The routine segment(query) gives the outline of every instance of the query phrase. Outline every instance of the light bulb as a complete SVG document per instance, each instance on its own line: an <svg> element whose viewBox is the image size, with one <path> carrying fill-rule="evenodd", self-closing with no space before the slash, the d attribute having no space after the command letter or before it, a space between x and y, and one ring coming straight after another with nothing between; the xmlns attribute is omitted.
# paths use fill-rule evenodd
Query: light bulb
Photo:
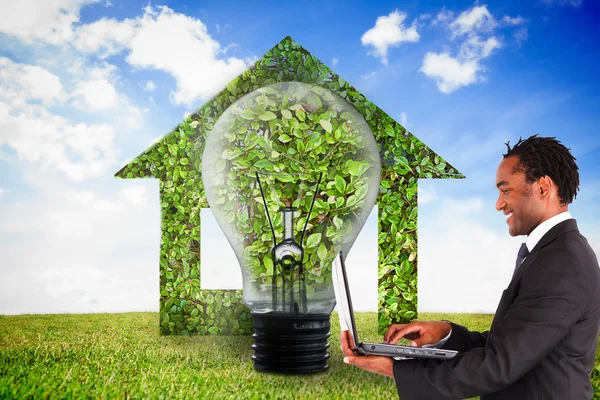
<svg viewBox="0 0 600 400"><path fill-rule="evenodd" d="M329 90L319 86L295 82L284 82L263 87L239 99L224 111L205 140L202 158L202 179L207 200L214 215L233 249L240 264L243 280L243 297L252 314L254 331L254 369L265 372L302 373L320 372L327 369L330 315L336 303L331 276L331 263L341 249L347 255L376 200L380 178L380 160L377 144L364 118L350 103Z"/></svg>

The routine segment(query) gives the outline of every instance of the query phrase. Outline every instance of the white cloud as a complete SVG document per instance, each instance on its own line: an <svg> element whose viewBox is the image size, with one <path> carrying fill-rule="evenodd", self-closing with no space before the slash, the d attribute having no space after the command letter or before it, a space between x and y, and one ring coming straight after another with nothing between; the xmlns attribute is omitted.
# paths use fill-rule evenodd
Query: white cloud
<svg viewBox="0 0 600 400"><path fill-rule="evenodd" d="M117 69L115 65L110 64L105 61L95 66L85 66L81 60L79 64L73 68L74 75L78 76L74 81L75 88L70 95L71 103L76 108L92 113L98 113L103 112L117 123L125 128L129 130L140 130L143 126L143 111L138 107L133 105L127 96L119 94L115 86L119 82L120 78L117 73Z"/></svg>
<svg viewBox="0 0 600 400"><path fill-rule="evenodd" d="M459 88L473 83L477 81L477 74L480 69L478 62L474 60L466 61L460 61L446 53L438 53L428 52L425 56L420 71L429 77L435 80L438 88L443 93L448 94Z"/></svg>
<svg viewBox="0 0 600 400"><path fill-rule="evenodd" d="M111 19L103 18L92 23L83 25L78 28L74 39L72 43L75 48L84 53L98 53L98 57L103 59L120 52L125 48L130 40L134 37L136 28L135 24L135 20L127 19L121 22Z"/></svg>
<svg viewBox="0 0 600 400"><path fill-rule="evenodd" d="M332 67L336 67L339 61L339 59L337 58L332 58Z"/></svg>
<svg viewBox="0 0 600 400"><path fill-rule="evenodd" d="M72 103L77 107L93 112L108 110L117 108L119 104L119 100L117 92L114 86L109 80L108 76L103 76L99 76L93 77L91 79L79 81L76 85L73 96L82 100L82 102L77 100Z"/></svg>
<svg viewBox="0 0 600 400"><path fill-rule="evenodd" d="M64 174L70 179L78 182L103 175L116 163L118 152L114 145L115 131L110 124L95 124L75 123L61 116L53 115L42 107L35 105L26 105L17 110L10 110L0 99L0 145L7 145L15 150L19 159L39 165L42 170L55 170Z"/></svg>
<svg viewBox="0 0 600 400"><path fill-rule="evenodd" d="M133 186L124 188L120 192L122 197L134 205L141 205L146 204L149 200L146 186L136 185Z"/></svg>
<svg viewBox="0 0 600 400"><path fill-rule="evenodd" d="M72 24L78 22L81 7L87 4L95 3L100 0L22 0L18 1L0 1L0 32L18 38L24 42L29 44L35 41L39 41L56 45L66 43L73 38Z"/></svg>
<svg viewBox="0 0 600 400"><path fill-rule="evenodd" d="M73 107L93 113L112 110L111 116L116 121L121 122L127 129L141 129L143 120L141 110L131 104L128 98L123 95L119 95L114 85L119 79L116 73L116 67L105 62L98 66L87 66L82 58L77 58L71 63L68 70L74 78L68 85L74 87L71 93L66 92L59 77L40 66L16 63L7 58L0 57L0 85L2 91L0 98L4 104L6 113L12 113L22 107L28 108L30 102L39 100L46 106L64 105L69 99ZM41 112L46 112L45 107L40 107ZM31 111L38 108L32 107Z"/></svg>
<svg viewBox="0 0 600 400"><path fill-rule="evenodd" d="M447 94L467 85L487 80L484 74L485 69L482 65L481 61L489 56L496 50L502 47L502 38L491 33L500 25L488 10L486 5L474 7L463 12L453 21L448 23L453 17L453 13L444 9L438 14L434 22L448 27L451 32L451 39L461 36L467 36L458 48L455 55L448 49L441 52L429 52L425 55L420 71L436 81L437 86L440 91ZM520 16L513 18L505 16L503 20L503 25L514 25L521 24L525 21Z"/></svg>
<svg viewBox="0 0 600 400"><path fill-rule="evenodd" d="M218 24L215 25L217 32L217 33L221 33L221 30L225 31L226 30L232 27L231 26L230 24L227 24L222 27Z"/></svg>
<svg viewBox="0 0 600 400"><path fill-rule="evenodd" d="M81 76L85 71L84 67L85 63L84 59L80 57L74 59L69 61L69 66L67 69L69 73L74 76Z"/></svg>
<svg viewBox="0 0 600 400"><path fill-rule="evenodd" d="M493 36L484 41L477 36L473 36L465 41L461 46L459 53L459 59L464 60L474 60L478 61L491 55L494 50L499 48L502 46L499 40Z"/></svg>
<svg viewBox="0 0 600 400"><path fill-rule="evenodd" d="M361 75L361 77L362 79L367 80L374 78L377 75L375 71L374 71Z"/></svg>
<svg viewBox="0 0 600 400"><path fill-rule="evenodd" d="M444 25L448 24L450 20L454 18L454 12L447 10L444 6L441 11L437 14L435 18L432 22L431 25L435 26L438 25Z"/></svg>
<svg viewBox="0 0 600 400"><path fill-rule="evenodd" d="M60 102L65 94L59 77L39 66L14 63L9 59L4 57L0 57L0 83L2 86L3 92L0 96L11 101L20 103L24 101L33 100L40 100L45 104L50 104Z"/></svg>
<svg viewBox="0 0 600 400"><path fill-rule="evenodd" d="M428 185L425 181L420 181L418 189L418 203L419 205L423 204L430 203L438 199L438 196L434 185Z"/></svg>
<svg viewBox="0 0 600 400"><path fill-rule="evenodd" d="M406 128L408 126L408 122L407 113L405 112L401 112L400 115L400 124L404 127Z"/></svg>
<svg viewBox="0 0 600 400"><path fill-rule="evenodd" d="M79 10L86 0L49 0L34 6L32 1L17 2L14 8L3 10L9 3L4 6L0 5L0 13L7 21L0 20L0 32L15 36L28 43L35 41L56 44L70 43L80 52L91 53L102 59L128 50L127 62L136 69L143 68L165 71L173 76L177 83L176 89L169 95L174 104L195 105L197 101L208 100L228 82L241 73L253 62L252 58L244 60L234 57L223 57L227 50L236 46L231 45L224 48L208 34L205 24L198 19L177 13L165 6L145 6L143 16L132 19L117 20L104 18L89 24L82 24L74 31L72 25L79 22ZM78 89L80 94L95 88L103 95L101 100L85 99L86 105L92 109L104 109L110 104L114 104L115 94L106 82L99 80L95 82L82 83ZM69 71L74 74L81 71L82 63L69 66Z"/></svg>
<svg viewBox="0 0 600 400"><path fill-rule="evenodd" d="M518 46L521 46L523 43L528 37L528 32L527 28L521 28L514 33L513 36Z"/></svg>
<svg viewBox="0 0 600 400"><path fill-rule="evenodd" d="M388 61L387 56L388 47L397 47L404 42L418 42L420 37L417 31L417 20L414 20L410 27L406 27L402 24L406 18L406 14L396 10L387 15L378 17L375 26L364 33L361 38L361 42L364 46L371 45L376 49L368 53L380 58L381 62L387 65Z"/></svg>
<svg viewBox="0 0 600 400"><path fill-rule="evenodd" d="M148 112L148 108L139 109L139 107L129 104L123 104L120 110L122 112L115 115L115 120L121 125L131 130L140 130L144 125L144 117L143 113Z"/></svg>
<svg viewBox="0 0 600 400"><path fill-rule="evenodd" d="M494 18L488 10L486 5L481 6L475 6L471 9L463 12L449 25L452 31L452 36L454 37L477 32L490 32L495 28L497 24Z"/></svg>
<svg viewBox="0 0 600 400"><path fill-rule="evenodd" d="M156 86L154 82L150 80L148 81L147 81L144 87L145 92L146 91L153 92L156 88Z"/></svg>
<svg viewBox="0 0 600 400"><path fill-rule="evenodd" d="M6 145L15 151L18 159L39 165L42 170L55 170L65 174L69 178L75 181L80 181L101 175L114 165L118 154L114 144L115 130L111 124L95 124L77 123L61 116L52 114L42 105L28 102L32 100L41 100L45 103L51 103L67 97L63 92L59 79L49 72L34 66L14 63L7 59L0 59L3 67L0 74L0 146ZM49 82L37 82L45 79Z"/></svg>
<svg viewBox="0 0 600 400"><path fill-rule="evenodd" d="M208 34L207 29L203 22L192 17L177 13L165 6L147 6L143 16L121 21L104 19L82 27L76 31L75 47L81 51L94 53L99 52L106 56L117 53L125 49L129 51L126 61L135 68L145 68L161 70L170 74L176 79L177 87L171 94L171 100L176 104L192 105L198 100L206 100L213 96L228 82L246 69L251 61L232 57L225 59L219 58L226 50Z"/></svg>
<svg viewBox="0 0 600 400"><path fill-rule="evenodd" d="M547 5L551 6L552 5L565 6L569 6L573 7L578 8L583 4L583 0L543 0L543 2Z"/></svg>
<svg viewBox="0 0 600 400"><path fill-rule="evenodd" d="M525 23L525 21L523 17L519 16L515 17L511 17L507 15L505 15L502 20L503 23L510 26L511 25L521 25Z"/></svg>
<svg viewBox="0 0 600 400"><path fill-rule="evenodd" d="M8 190L4 189L5 188L0 188L0 198L1 198L6 195L7 192L8 194Z"/></svg>
<svg viewBox="0 0 600 400"><path fill-rule="evenodd" d="M160 211L157 181L112 181L105 195L100 188L85 189L36 171L25 176L39 191L22 202L4 202L0 212L0 250L4 256L0 267L0 314L78 312L158 311L159 290L158 257L160 242ZM13 240L16 234L27 239Z"/></svg>

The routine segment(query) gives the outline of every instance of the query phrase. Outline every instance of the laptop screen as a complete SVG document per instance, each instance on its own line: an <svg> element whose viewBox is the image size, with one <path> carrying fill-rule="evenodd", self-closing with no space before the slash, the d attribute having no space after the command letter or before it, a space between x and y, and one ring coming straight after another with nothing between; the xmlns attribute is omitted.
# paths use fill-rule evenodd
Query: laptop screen
<svg viewBox="0 0 600 400"><path fill-rule="evenodd" d="M353 311L349 287L346 271L343 253L340 250L338 257L336 257L333 263L332 273L332 277L337 304L339 305L338 310L341 330L350 330L353 336L354 343L356 348L360 348Z"/></svg>

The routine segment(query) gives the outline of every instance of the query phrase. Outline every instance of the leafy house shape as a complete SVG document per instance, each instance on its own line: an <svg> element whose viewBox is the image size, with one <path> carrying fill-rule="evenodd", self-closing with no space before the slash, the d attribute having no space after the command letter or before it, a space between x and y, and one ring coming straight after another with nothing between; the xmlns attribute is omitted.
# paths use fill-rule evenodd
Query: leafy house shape
<svg viewBox="0 0 600 400"><path fill-rule="evenodd" d="M204 141L214 124L225 110L238 99L264 86L278 82L295 81L320 85L336 93L353 105L365 118L378 144L382 161L381 187L377 200L379 212L378 256L379 268L379 325L381 330L393 322L405 322L416 317L417 296L417 187L419 178L464 178L464 176L410 133L344 80L288 36L270 50L252 66L232 81L218 94L161 139L117 172L114 176L127 179L150 177L159 179L162 221L162 233L160 253L160 325L162 334L246 334L252 331L250 314L243 302L241 290L200 290L200 209L208 207L203 188L200 157Z"/></svg>

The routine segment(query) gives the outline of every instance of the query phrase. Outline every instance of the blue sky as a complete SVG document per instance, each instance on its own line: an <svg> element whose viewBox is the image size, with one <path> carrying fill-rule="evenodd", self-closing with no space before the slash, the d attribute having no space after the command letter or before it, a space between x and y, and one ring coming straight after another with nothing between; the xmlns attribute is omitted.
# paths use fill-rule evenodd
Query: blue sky
<svg viewBox="0 0 600 400"><path fill-rule="evenodd" d="M460 181L421 180L419 184L419 308L426 311L492 312L511 275L514 257L523 238L510 238L503 215L495 211L495 170L505 149L504 143L535 134L555 136L571 149L580 167L581 190L570 210L597 253L600 249L599 211L600 187L599 83L597 77L600 53L596 38L600 36L594 21L600 16L600 6L589 0L536 0L529 2L345 2L259 3L179 2L89 1L54 0L42 2L0 2L0 250L4 255L0 268L0 313L158 310L158 248L160 240L160 215L157 180L116 181L112 174L181 121L288 34L468 177ZM372 272L377 264L371 251L356 251L348 257ZM368 224L360 235L374 236L376 225Z"/></svg>

